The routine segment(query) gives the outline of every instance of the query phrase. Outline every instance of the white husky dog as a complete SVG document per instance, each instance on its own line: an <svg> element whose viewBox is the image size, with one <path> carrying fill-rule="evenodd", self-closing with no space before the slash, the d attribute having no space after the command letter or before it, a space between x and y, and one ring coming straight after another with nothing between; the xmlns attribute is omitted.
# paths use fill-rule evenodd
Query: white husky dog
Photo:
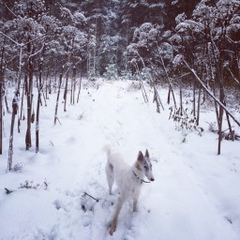
<svg viewBox="0 0 240 240"><path fill-rule="evenodd" d="M120 194L116 205L116 209L112 220L110 232L111 235L115 232L117 224L117 220L122 207L124 203L127 199L132 198L133 200L133 212L137 211L137 204L140 193L140 190L143 182L145 182L143 179L145 175L149 181L154 181L154 177L152 171L152 165L150 161L149 156L148 150L145 151L145 157L141 151L139 151L137 159L135 163L131 167L124 161L119 153L112 153L111 148L108 144L104 149L107 153L107 157L106 172L109 189L109 194L112 194L112 187L115 180L118 187L119 194Z"/></svg>

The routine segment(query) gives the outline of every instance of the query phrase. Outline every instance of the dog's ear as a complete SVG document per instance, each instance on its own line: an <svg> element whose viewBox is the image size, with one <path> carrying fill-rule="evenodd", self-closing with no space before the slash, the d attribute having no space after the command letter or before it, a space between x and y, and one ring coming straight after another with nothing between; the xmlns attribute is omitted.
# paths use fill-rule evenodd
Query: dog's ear
<svg viewBox="0 0 240 240"><path fill-rule="evenodd" d="M145 157L149 158L149 154L148 149L146 149L145 156Z"/></svg>
<svg viewBox="0 0 240 240"><path fill-rule="evenodd" d="M139 151L137 160L140 161L142 161L144 158L143 153L140 151Z"/></svg>

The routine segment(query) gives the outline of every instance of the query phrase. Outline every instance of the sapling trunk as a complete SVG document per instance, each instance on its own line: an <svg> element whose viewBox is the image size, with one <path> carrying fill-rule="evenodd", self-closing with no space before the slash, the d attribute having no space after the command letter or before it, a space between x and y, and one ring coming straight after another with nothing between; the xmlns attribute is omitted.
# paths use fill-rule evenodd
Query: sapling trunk
<svg viewBox="0 0 240 240"><path fill-rule="evenodd" d="M164 61L161 55L160 54L161 63L163 67L164 71L165 72L167 81L168 81L169 87L167 103L170 104L170 103L171 96L170 98L171 94L173 99L175 109L177 109L177 105L173 89L172 82L168 74L168 72L165 65Z"/></svg>
<svg viewBox="0 0 240 240"><path fill-rule="evenodd" d="M3 109L2 107L3 105L2 101L3 97L2 99L3 95L2 97L3 92L4 76L3 77L4 71L4 59L3 61L4 55L4 44L1 50L2 51L1 55L1 59L0 74L0 155L2 155L2 138L3 138L2 134L3 118L2 119L3 113ZM5 45L5 41L4 39L4 43Z"/></svg>
<svg viewBox="0 0 240 240"><path fill-rule="evenodd" d="M81 90L82 80L82 74L81 74L79 82L78 94L77 99L77 104L79 102Z"/></svg>
<svg viewBox="0 0 240 240"><path fill-rule="evenodd" d="M23 86L22 89L21 103L20 106L20 117L19 115L20 120L23 120L23 106L25 91L25 86ZM27 76L25 74L25 82L28 81L26 80Z"/></svg>
<svg viewBox="0 0 240 240"><path fill-rule="evenodd" d="M193 87L193 116L196 117L196 95L195 97L196 91L196 85L194 80Z"/></svg>
<svg viewBox="0 0 240 240"><path fill-rule="evenodd" d="M198 96L198 101L197 112L196 125L198 126L199 125L200 117L200 113L201 99L201 88L202 90L201 86L199 89Z"/></svg>
<svg viewBox="0 0 240 240"><path fill-rule="evenodd" d="M27 129L25 138L26 150L29 150L32 145L31 136L31 132L32 116L32 97L33 99L32 92L32 79L33 78L29 77L29 83L27 93Z"/></svg>
<svg viewBox="0 0 240 240"><path fill-rule="evenodd" d="M3 136L2 135L3 131L2 128L3 124L3 120L2 115L3 117L2 101L2 97L3 81L2 81L3 79L1 75L0 80L0 155L2 155L2 140Z"/></svg>
<svg viewBox="0 0 240 240"><path fill-rule="evenodd" d="M31 56L29 56L28 63L28 78L25 79L26 83L27 104L27 127L25 139L26 150L29 150L32 145L31 133L32 115L32 102L33 96L32 92L33 86L33 57ZM33 51L30 41L27 45L28 52L30 55L34 53L34 49ZM29 81L26 81L27 80Z"/></svg>
<svg viewBox="0 0 240 240"><path fill-rule="evenodd" d="M40 111L41 99L42 83L42 72L43 60L41 60L39 70L39 76L38 93L37 105L36 116L36 153L39 152L39 126L40 128L39 123L39 119Z"/></svg>
<svg viewBox="0 0 240 240"><path fill-rule="evenodd" d="M68 82L69 78L68 75L69 75L69 71L67 71L66 76L65 88L64 93L64 112L68 111L67 110L66 105L67 107L67 101L68 87Z"/></svg>
<svg viewBox="0 0 240 240"><path fill-rule="evenodd" d="M179 93L180 97L180 105L179 109L180 107L180 112L179 113L181 117L183 114L183 106L182 93L182 83L180 83L180 95Z"/></svg>
<svg viewBox="0 0 240 240"><path fill-rule="evenodd" d="M56 125L56 122L58 118L57 119L58 106L60 95L62 80L63 73L63 69L62 67L62 72L60 74L59 80L59 84L58 88L57 97L55 109L54 120L54 125Z"/></svg>
<svg viewBox="0 0 240 240"><path fill-rule="evenodd" d="M154 83L153 82L154 94L153 102L156 102L156 110L159 114L160 112L160 105L164 111L163 103L162 105L162 103L158 92Z"/></svg>
<svg viewBox="0 0 240 240"><path fill-rule="evenodd" d="M71 102L74 106L75 102L75 97L76 83L76 68L74 65L73 70L72 82L71 93Z"/></svg>
<svg viewBox="0 0 240 240"><path fill-rule="evenodd" d="M8 159L8 164L7 171L11 171L12 169L12 165L13 149L13 142L14 130L15 116L17 115L18 109L18 97L19 93L20 92L16 91L12 101L12 113L11 122L10 133L9 142Z"/></svg>

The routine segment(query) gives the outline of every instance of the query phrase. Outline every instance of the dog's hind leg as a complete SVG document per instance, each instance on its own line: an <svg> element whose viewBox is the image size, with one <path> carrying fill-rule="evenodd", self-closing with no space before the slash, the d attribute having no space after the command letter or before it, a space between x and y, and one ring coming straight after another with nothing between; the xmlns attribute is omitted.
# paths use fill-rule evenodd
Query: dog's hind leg
<svg viewBox="0 0 240 240"><path fill-rule="evenodd" d="M109 189L109 194L112 195L112 188L114 181L114 176L113 165L108 162L107 161L106 169L106 173Z"/></svg>
<svg viewBox="0 0 240 240"><path fill-rule="evenodd" d="M111 225L111 228L109 233L111 234L109 235L113 235L113 234L116 230L118 217L120 212L123 205L123 201L121 197L119 197L117 203L115 212L113 218Z"/></svg>

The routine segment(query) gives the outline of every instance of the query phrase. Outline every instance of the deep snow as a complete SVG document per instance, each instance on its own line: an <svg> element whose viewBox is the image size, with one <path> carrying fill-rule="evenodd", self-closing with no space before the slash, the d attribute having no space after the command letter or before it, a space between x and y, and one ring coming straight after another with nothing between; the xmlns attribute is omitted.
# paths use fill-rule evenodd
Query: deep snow
<svg viewBox="0 0 240 240"><path fill-rule="evenodd" d="M14 132L14 153L13 158L16 171L6 173L10 118L11 114L4 115L4 150L0 162L0 239L43 240L81 239L86 240L90 239L143 240L147 239L160 240L240 240L240 165L239 142L223 141L221 155L217 157L217 136L207 130L208 122L215 121L215 114L209 109L202 110L200 125L205 129L201 137L195 131L176 131L174 122L169 119L169 106L165 104L167 97L167 89L158 89L165 108L160 114L156 113L155 106L152 102L153 90L145 84L149 98L149 103L144 102L140 90L129 81L99 81L93 86L83 86L79 103L75 105L67 105L67 112L63 112L63 103L59 106L58 116L61 123L54 126L53 122L56 94L52 94L47 102L48 107L41 107L40 138L40 152L36 154L34 144L34 131L35 125L32 126L33 136L33 148L29 151L25 151L24 142L26 121L21 123L21 133ZM148 149L152 158L155 181L149 184L144 184L142 190L139 203L139 212L134 215L131 211L131 203L125 204L120 214L117 230L113 236L109 236L107 227L114 210L114 203L117 197L116 188L114 196L109 196L105 174L106 155L101 149L106 143L110 143L114 149L122 154L125 160L131 164L135 161L138 151ZM4 187L13 191L7 195Z"/></svg>

